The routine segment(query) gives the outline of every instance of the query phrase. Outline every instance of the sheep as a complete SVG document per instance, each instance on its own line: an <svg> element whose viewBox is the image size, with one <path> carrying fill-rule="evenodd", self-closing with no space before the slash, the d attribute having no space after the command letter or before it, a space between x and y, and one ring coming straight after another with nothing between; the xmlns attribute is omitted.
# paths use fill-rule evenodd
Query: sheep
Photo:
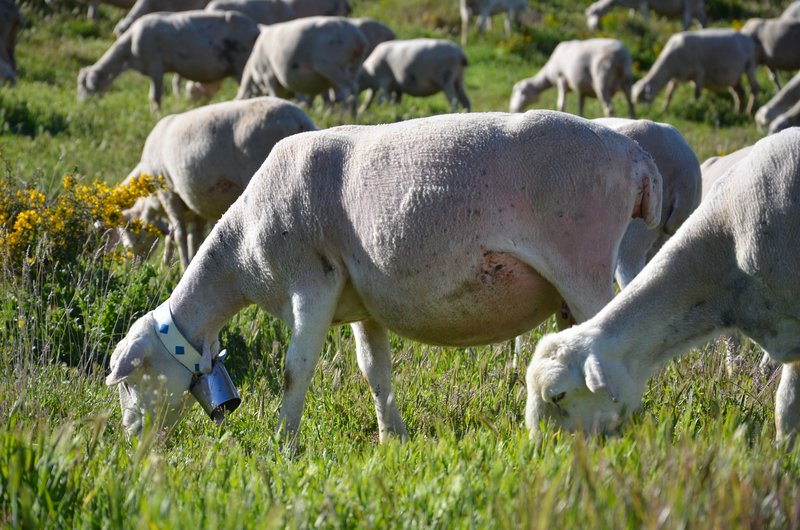
<svg viewBox="0 0 800 530"><path fill-rule="evenodd" d="M658 14L668 18L682 18L682 27L684 31L688 29L693 19L697 20L701 27L706 28L707 20L705 9L706 0L600 0L591 4L585 11L588 28L592 30L602 30L602 18L607 12L616 7L626 7L640 10L646 23L649 17L649 8Z"/></svg>
<svg viewBox="0 0 800 530"><path fill-rule="evenodd" d="M363 61L367 40L363 33L347 19L342 17L307 17L286 22L261 27L261 32L249 57L236 98L243 99L264 94L287 98L297 93L313 97L331 88L335 91L337 101L343 101L349 96L355 96L357 88L356 74Z"/></svg>
<svg viewBox="0 0 800 530"><path fill-rule="evenodd" d="M267 25L287 21L297 18L313 16L349 16L351 8L347 0L213 0L206 5L206 10L215 11L238 11L248 16L258 23Z"/></svg>
<svg viewBox="0 0 800 530"><path fill-rule="evenodd" d="M674 90L679 82L690 81L694 83L695 98L699 99L702 89L707 88L714 90L726 88L733 94L735 110L738 112L745 97L745 91L741 82L741 74L746 74L751 90L747 108L748 115L752 113L754 101L760 91L754 72L756 57L755 44L751 38L733 30L723 29L706 29L692 32L683 32L672 35L650 70L643 79L634 84L633 91L634 102L651 102L666 84L667 90L663 111L667 112Z"/></svg>
<svg viewBox="0 0 800 530"><path fill-rule="evenodd" d="M784 10L780 17L781 18L787 20L800 20L800 1L794 1Z"/></svg>
<svg viewBox="0 0 800 530"><path fill-rule="evenodd" d="M460 46L445 39L421 39L393 40L380 43L364 62L358 74L359 92L368 90L368 94L360 110L362 112L369 108L376 94L380 98L385 94L391 94L399 99L403 93L418 97L425 97L443 91L453 112L457 110L459 104L469 111L471 106L464 88L464 70L468 64L467 58Z"/></svg>
<svg viewBox="0 0 800 530"><path fill-rule="evenodd" d="M197 10L201 10L205 8L209 0L137 0L126 16L118 22L113 31L116 37L120 37L132 26L135 21L144 16L151 13L162 12L180 12Z"/></svg>
<svg viewBox="0 0 800 530"><path fill-rule="evenodd" d="M18 31L25 26L25 22L19 10L13 0L0 0L0 84L8 84L12 86L17 83L15 53Z"/></svg>
<svg viewBox="0 0 800 530"><path fill-rule="evenodd" d="M612 97L617 91L622 91L627 101L630 118L636 117L631 95L632 76L631 71L631 57L626 47L620 41L613 39L587 39L562 42L558 44L547 62L535 76L521 81L514 85L510 102L510 112L519 112L536 101L541 91L554 86L558 88L558 110L564 111L566 93L573 90L579 93L578 115L583 115L585 97L590 96L600 98L606 116L612 116L614 112Z"/></svg>
<svg viewBox="0 0 800 530"><path fill-rule="evenodd" d="M543 420L553 420L557 427L612 432L640 405L648 376L667 361L723 331L739 330L755 340L776 360L784 364L776 398L776 423L778 439L788 438L800 428L800 311L796 302L800 292L800 279L796 268L800 255L796 241L800 217L800 129L795 128L764 138L753 146L746 158L735 164L713 188L710 195L627 288L590 320L559 333L541 338L527 372L526 424L535 436Z"/></svg>
<svg viewBox="0 0 800 530"><path fill-rule="evenodd" d="M794 105L772 121L769 127L769 134L773 134L781 131L787 128L800 126L800 101L797 101Z"/></svg>
<svg viewBox="0 0 800 530"><path fill-rule="evenodd" d="M651 157L633 141L612 130L571 115L549 111L531 111L525 114L455 113L374 126L345 126L291 136L276 145L245 191L217 223L166 302L178 331L201 353L196 371L207 373L220 349L218 334L223 324L252 302L284 321L293 330L284 362L284 397L278 424L290 443L298 428L307 389L330 325L352 324L358 363L372 390L381 438L407 435L392 388L388 330L426 343L463 346L507 340L534 326L566 302L577 319L585 320L612 299L613 269L617 248L631 217L642 217L650 226L658 223L661 210L661 177ZM193 374L161 347L151 312L136 321L112 353L107 385L119 385L124 430L132 434L140 431L146 414L164 411L153 423L167 430L180 418ZM159 396L152 396L153 382L160 386Z"/></svg>
<svg viewBox="0 0 800 530"><path fill-rule="evenodd" d="M151 78L149 98L152 110L159 110L162 95L163 73L175 72L185 79L206 83L218 81L230 75L239 80L259 32L258 25L246 16L232 12L216 13L201 11L191 11L182 13L153 13L138 19L124 35L118 39L94 65L80 69L78 80L78 100L83 101L92 95L104 92L118 75L129 67Z"/></svg>
<svg viewBox="0 0 800 530"><path fill-rule="evenodd" d="M797 73L783 88L764 105L759 108L755 115L755 120L759 130L768 130L771 123L798 101L800 101L800 73Z"/></svg>
<svg viewBox="0 0 800 530"><path fill-rule="evenodd" d="M469 21L472 16L478 16L478 31L480 36L487 23L491 24L491 18L493 15L506 12L504 27L506 35L511 36L512 28L517 13L528 8L528 0L459 0L459 9L462 23L461 28L461 42L464 47L467 43L469 30Z"/></svg>
<svg viewBox="0 0 800 530"><path fill-rule="evenodd" d="M777 90L781 89L776 70L795 70L800 69L800 20L793 20L780 18L776 19L761 19L755 18L747 21L740 32L751 37L756 44L757 64L765 64L771 79Z"/></svg>
<svg viewBox="0 0 800 530"><path fill-rule="evenodd" d="M296 105L277 98L262 97L241 101L230 101L210 105L162 118L147 137L140 161L129 175L134 176L144 173L163 176L166 186L156 192L178 250L181 266L185 269L194 253L186 227L186 213L192 213L195 221L195 245L199 243L205 219L216 222L241 193L274 145L283 138L296 133L317 129L312 120ZM127 219L138 218L151 223L163 217L156 205L145 203L126 213ZM152 239L137 242L133 250L140 252L151 249ZM131 244L136 238L127 233L121 233L122 241Z"/></svg>

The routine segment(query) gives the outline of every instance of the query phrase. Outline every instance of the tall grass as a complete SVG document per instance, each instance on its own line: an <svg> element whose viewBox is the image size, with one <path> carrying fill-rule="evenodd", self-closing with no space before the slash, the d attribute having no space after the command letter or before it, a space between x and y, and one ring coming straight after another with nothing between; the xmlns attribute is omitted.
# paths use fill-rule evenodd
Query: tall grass
<svg viewBox="0 0 800 530"><path fill-rule="evenodd" d="M331 329L307 401L297 447L289 453L274 435L281 396L282 358L290 333L280 322L251 306L224 327L220 340L232 352L228 367L244 401L223 427L215 427L196 406L166 440L154 432L130 441L122 434L116 394L103 383L110 351L134 319L164 300L180 276L176 266L108 260L96 239L76 251L76 260L41 266L46 246L30 248L30 263L0 268L0 526L27 528L308 528L797 528L800 524L800 449L774 443L773 402L776 375L756 369L760 350L745 341L738 371L728 376L719 347L711 343L668 365L650 381L642 409L616 438L600 438L547 431L540 440L530 440L522 424L525 389L509 343L473 348L438 348L391 336L396 396L412 440L379 445L373 404L355 362L353 338L347 328ZM18 45L19 86L0 89L0 151L10 177L48 194L57 192L66 172L117 183L135 166L145 137L159 117L148 111L146 79L131 71L118 78L105 98L76 103L76 70L94 61L112 43L111 29L122 12L106 5L96 25L83 19L84 6L78 2L49 5L33 0L22 6L29 23ZM581 12L589 0L532 1L519 32L506 39L498 22L485 36L470 35L467 89L476 111L506 110L512 82L535 73L560 39L590 37ZM750 120L733 112L729 96L706 93L694 103L689 86L679 88L669 113L660 112L660 102L637 109L641 116L676 124L701 159L732 151L761 137ZM384 19L403 37L434 36L457 39L460 24L455 4L418 0L353 0L356 15ZM679 22L654 18L648 23L620 9L607 17L604 34L620 37L633 53L637 78L642 76ZM374 108L358 121L379 124L448 111L442 95L429 98L405 98L399 106ZM717 26L736 25L748 16L774 16L782 7L770 1L710 0L708 9ZM192 108L192 102L167 94L162 115ZM338 118L317 105L308 111L320 126L337 125ZM227 81L214 101L232 98L236 87ZM545 93L538 106L554 109L556 93ZM758 72L765 102L772 90L765 74ZM548 322L534 332L530 345L554 327ZM589 101L587 116L600 116L600 105ZM577 109L576 95L569 96L568 111Z"/></svg>

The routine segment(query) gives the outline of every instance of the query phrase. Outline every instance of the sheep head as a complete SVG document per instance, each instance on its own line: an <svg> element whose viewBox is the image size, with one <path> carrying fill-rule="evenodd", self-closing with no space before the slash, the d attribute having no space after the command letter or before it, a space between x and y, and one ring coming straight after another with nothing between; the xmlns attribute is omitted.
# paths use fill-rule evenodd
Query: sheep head
<svg viewBox="0 0 800 530"><path fill-rule="evenodd" d="M102 75L95 69L91 67L84 67L79 71L77 83L77 89L78 99L81 103L93 95L101 95L107 90L111 83L110 77Z"/></svg>
<svg viewBox="0 0 800 530"><path fill-rule="evenodd" d="M635 381L624 364L616 360L602 357L594 348L595 341L589 336L575 332L582 327L578 326L554 335L544 336L538 345L527 372L527 386L526 423L532 434L538 431L540 420L552 421L556 427L571 431L578 430L610 433L614 432L630 413L638 407L644 390L644 382Z"/></svg>
<svg viewBox="0 0 800 530"><path fill-rule="evenodd" d="M128 435L140 434L145 424L145 420L148 415L159 429L169 429L181 418L183 413L195 401L189 392L193 374L168 352L158 337L152 313L148 313L135 322L124 339L117 345L111 357L110 364L111 373L106 377L106 384L110 386L118 385L122 416L123 427Z"/></svg>
<svg viewBox="0 0 800 530"><path fill-rule="evenodd" d="M509 107L511 112L521 112L528 106L536 102L538 98L539 92L531 82L526 79L516 83L513 88Z"/></svg>
<svg viewBox="0 0 800 530"><path fill-rule="evenodd" d="M641 79L633 85L632 96L634 103L637 104L642 102L647 103L652 102L655 96L655 91L654 91L651 83L645 79Z"/></svg>

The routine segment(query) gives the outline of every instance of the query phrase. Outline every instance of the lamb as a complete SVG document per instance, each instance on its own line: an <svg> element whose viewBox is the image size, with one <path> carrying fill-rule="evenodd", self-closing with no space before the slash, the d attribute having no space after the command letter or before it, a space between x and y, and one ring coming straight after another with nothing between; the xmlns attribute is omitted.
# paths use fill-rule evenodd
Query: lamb
<svg viewBox="0 0 800 530"><path fill-rule="evenodd" d="M163 12L180 12L196 10L201 10L205 8L209 0L137 0L126 16L118 22L114 29L114 34L118 37L122 36L133 24L136 20L150 13Z"/></svg>
<svg viewBox="0 0 800 530"><path fill-rule="evenodd" d="M650 226L658 223L661 210L661 177L651 157L636 143L610 129L564 113L533 110L525 114L457 113L376 126L346 126L291 136L276 145L243 194L219 220L166 303L179 333L199 351L197 372L207 372L220 347L217 334L225 322L252 302L284 321L293 330L284 363L284 398L278 425L291 441L299 426L305 396L330 325L350 323L355 333L358 364L372 390L381 438L407 435L392 388L388 329L412 339L434 344L463 346L507 340L532 327L566 303L580 321L601 309L613 297L612 280L617 248L631 217L642 217ZM138 320L112 353L107 385L119 385L123 425L128 433L140 432L145 414L164 411L153 423L167 429L182 416L193 374L161 346L151 312Z"/></svg>
<svg viewBox="0 0 800 530"><path fill-rule="evenodd" d="M745 91L741 82L741 76L746 73L751 90L747 112L752 113L754 101L760 91L754 72L756 57L755 44L751 38L733 30L723 29L706 29L698 31L673 34L645 77L633 85L633 97L635 102L651 102L662 89L667 86L664 107L664 111L668 110L672 95L679 82L690 81L694 83L695 98L699 99L702 89L720 90L726 88L732 92L737 113L745 97Z"/></svg>
<svg viewBox="0 0 800 530"><path fill-rule="evenodd" d="M741 28L740 32L751 37L756 44L757 64L765 64L771 79L777 90L781 89L776 70L800 70L800 20L795 20L779 18L775 19L763 19L755 18L747 21L745 25Z"/></svg>
<svg viewBox="0 0 800 530"><path fill-rule="evenodd" d="M564 112L566 93L572 90L579 92L578 114L583 116L585 96L596 97L601 100L605 115L610 116L614 115L613 95L618 91L622 91L626 97L630 118L636 117L631 95L632 76L631 71L631 57L626 47L620 41L613 39L589 39L560 42L555 49L545 65L535 76L521 81L514 85L510 102L510 112L520 112L527 106L535 102L542 91L554 86L558 88L558 109Z"/></svg>
<svg viewBox="0 0 800 530"><path fill-rule="evenodd" d="M7 83L12 86L17 84L15 53L18 31L25 26L25 22L19 10L13 0L0 0L0 85Z"/></svg>
<svg viewBox="0 0 800 530"><path fill-rule="evenodd" d="M153 13L138 19L124 35L118 39L94 65L80 69L78 77L78 99L83 101L92 95L104 92L118 75L129 67L151 78L149 97L152 109L159 110L162 95L163 73L175 72L183 78L204 83L211 83L232 75L239 80L259 32L258 25L246 16L232 12L216 13L201 11L191 11L183 13Z"/></svg>
<svg viewBox="0 0 800 530"><path fill-rule="evenodd" d="M657 14L669 18L682 18L682 27L684 31L688 29L693 19L697 20L701 27L706 27L707 23L705 8L706 0L600 0L590 5L586 10L587 23L589 30L602 30L602 18L607 12L616 7L626 7L632 9L638 9L642 14L646 23L649 17L649 9L653 9Z"/></svg>
<svg viewBox="0 0 800 530"><path fill-rule="evenodd" d="M798 101L800 101L800 73L798 73L774 96L764 105L759 108L755 115L755 120L759 130L768 130L771 123L790 108Z"/></svg>
<svg viewBox="0 0 800 530"><path fill-rule="evenodd" d="M469 30L469 21L472 16L478 16L478 31L480 36L487 23L491 24L491 18L493 15L506 12L504 27L506 35L511 36L512 28L517 13L528 8L528 0L459 0L459 7L462 24L461 27L461 42L464 47L467 43Z"/></svg>
<svg viewBox="0 0 800 530"><path fill-rule="evenodd" d="M471 107L464 88L464 70L468 64L467 58L461 47L445 39L422 39L393 40L380 43L364 62L358 74L359 92L368 90L368 94L360 110L362 112L369 108L376 94L381 99L384 94L391 94L399 99L403 93L418 97L425 97L443 91L453 112L457 110L459 104L469 111Z"/></svg>
<svg viewBox="0 0 800 530"><path fill-rule="evenodd" d="M213 0L206 5L206 10L215 11L238 11L248 16L258 23L267 25L291 20L298 18L313 16L348 16L351 12L351 8L347 0Z"/></svg>
<svg viewBox="0 0 800 530"><path fill-rule="evenodd" d="M200 242L204 220L216 221L238 197L272 148L279 140L297 133L317 129L311 119L296 105L277 98L263 97L240 101L230 101L210 105L162 118L147 137L139 164L129 175L149 174L164 176L166 187L157 191L157 195L178 249L181 265L187 267L193 254L186 226L186 212L194 216L196 227L195 244ZM152 223L160 217L157 205L143 203L125 214L129 218L137 217ZM146 240L137 242L136 251L150 250L152 243ZM131 242L136 239L127 233L121 233L122 242Z"/></svg>
<svg viewBox="0 0 800 530"><path fill-rule="evenodd" d="M776 398L776 423L778 439L788 438L800 428L800 310L797 301L800 291L800 279L796 268L800 255L796 240L800 217L800 129L789 129L761 140L717 182L711 193L634 281L594 317L575 327L542 338L527 371L526 425L535 433L543 420L553 420L557 427L613 432L640 404L648 376L668 360L724 331L739 330L756 341L784 366Z"/></svg>
<svg viewBox="0 0 800 530"><path fill-rule="evenodd" d="M333 88L337 101L345 101L347 97L357 95L357 72L363 61L367 43L366 36L352 23L344 17L307 17L291 21L261 27L261 32L248 60L236 98L243 99L264 94L287 98L297 93L313 96Z"/></svg>

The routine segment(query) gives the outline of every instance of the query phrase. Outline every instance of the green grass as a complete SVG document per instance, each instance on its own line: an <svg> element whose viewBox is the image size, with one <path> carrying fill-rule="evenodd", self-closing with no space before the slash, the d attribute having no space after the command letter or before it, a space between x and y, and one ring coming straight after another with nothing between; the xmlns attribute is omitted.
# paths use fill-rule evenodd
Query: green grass
<svg viewBox="0 0 800 530"><path fill-rule="evenodd" d="M745 341L742 369L728 376L718 347L710 344L665 367L649 384L642 409L617 437L603 438L548 432L540 440L530 441L523 425L525 385L512 366L512 343L464 349L428 347L392 335L394 378L398 401L412 440L379 445L372 399L356 365L353 340L347 328L331 330L308 397L296 451L288 454L274 435L281 396L281 365L290 332L279 322L252 306L224 327L221 338L232 353L228 366L244 402L223 428L215 427L196 406L168 439L127 440L122 433L116 393L102 384L109 353L134 319L163 300L177 281L179 271L154 264L108 264L90 248L76 264L0 274L0 527L41 528L510 528L797 528L800 520L800 449L776 444L773 420L775 377L758 372L759 350ZM19 86L0 89L0 154L6 174L47 191L56 190L65 172L117 182L136 164L146 135L159 118L148 111L146 78L130 71L119 78L105 97L78 104L75 85L78 68L92 63L111 44L111 29L123 12L105 6L98 25L84 21L82 5L57 13L38 0L23 7L30 26L19 36ZM467 90L476 111L506 110L512 83L535 73L560 39L590 37L581 13L588 1L533 2L521 31L506 39L500 19L482 40L471 34ZM750 119L733 114L730 96L706 93L695 103L689 86L678 89L669 113L661 112L661 97L650 107L638 107L640 116L676 124L701 159L749 145L761 136ZM402 37L429 35L458 39L459 23L455 2L354 0L355 14L386 20ZM620 9L607 18L604 35L616 35L630 47L640 78L679 23L654 17L648 24ZM406 97L400 106L374 108L359 121L378 124L448 111L440 95L424 99ZM770 1L709 0L716 26L733 25L752 15L773 16L781 9ZM194 104L167 93L161 115L190 109ZM338 119L316 106L309 113L320 126L336 125ZM228 81L213 101L231 99L237 87ZM765 102L774 91L763 72L758 72ZM553 109L557 95L551 89L537 106ZM588 101L587 117L600 116L600 104ZM554 328L549 322L535 331L533 340ZM576 95L568 96L568 111L577 109Z"/></svg>

